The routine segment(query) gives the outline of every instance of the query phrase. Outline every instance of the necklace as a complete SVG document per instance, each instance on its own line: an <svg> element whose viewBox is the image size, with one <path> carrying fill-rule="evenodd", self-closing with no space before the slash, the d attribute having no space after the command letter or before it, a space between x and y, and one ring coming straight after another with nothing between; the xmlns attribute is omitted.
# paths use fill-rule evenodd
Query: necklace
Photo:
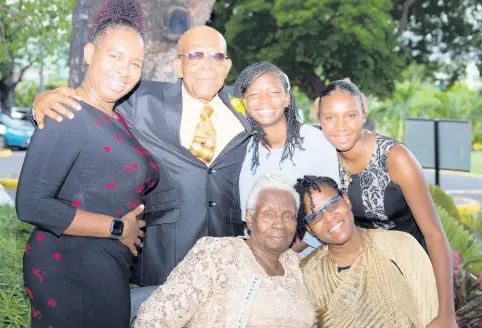
<svg viewBox="0 0 482 328"><path fill-rule="evenodd" d="M118 118L116 114L112 111L106 109L96 100L94 96L81 85L79 88L88 95L91 100L97 105L101 108L97 108L111 117L116 119Z"/></svg>
<svg viewBox="0 0 482 328"><path fill-rule="evenodd" d="M340 154L339 156L340 162L345 172L344 177L344 183L346 190L348 190L348 186L352 181L352 176L355 171L356 168L361 157L362 158L363 157L365 149L366 143L364 139L362 149L360 153L357 157L353 166L346 161L342 160L342 158ZM351 171L350 171L346 169L345 164L349 164L351 168Z"/></svg>

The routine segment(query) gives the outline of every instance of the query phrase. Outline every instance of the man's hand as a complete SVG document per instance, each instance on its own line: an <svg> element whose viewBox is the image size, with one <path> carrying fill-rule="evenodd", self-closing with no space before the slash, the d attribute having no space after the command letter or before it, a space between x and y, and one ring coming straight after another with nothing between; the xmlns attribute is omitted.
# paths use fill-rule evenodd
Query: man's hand
<svg viewBox="0 0 482 328"><path fill-rule="evenodd" d="M144 235L144 232L140 229L145 226L145 221L136 219L136 217L143 213L144 205L140 205L132 211L123 216L122 219L124 223L124 229L120 241L122 243L129 248L133 255L136 256L138 255L137 247L142 247L143 245L141 239Z"/></svg>
<svg viewBox="0 0 482 328"><path fill-rule="evenodd" d="M45 116L50 118L59 122L63 121L62 115L70 119L74 119L74 114L65 108L64 104L78 110L82 109L79 103L78 103L81 99L75 91L74 89L64 87L60 87L52 90L41 92L36 96L33 105L35 115L35 119L40 129L42 129L44 125L44 120Z"/></svg>

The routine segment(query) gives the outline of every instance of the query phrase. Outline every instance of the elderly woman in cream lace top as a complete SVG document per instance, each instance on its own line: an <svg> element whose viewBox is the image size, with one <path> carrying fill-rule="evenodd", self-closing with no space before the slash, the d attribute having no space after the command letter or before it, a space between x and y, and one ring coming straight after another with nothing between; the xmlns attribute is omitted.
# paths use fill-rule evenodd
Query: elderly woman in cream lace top
<svg viewBox="0 0 482 328"><path fill-rule="evenodd" d="M300 202L295 190L279 172L265 175L256 183L248 197L246 219L247 225L251 232L249 240L239 237L207 237L201 238L178 266L172 272L164 285L160 286L141 307L137 315L135 326L144 328L159 327L311 327L314 322L314 311L307 292L304 286L297 256L289 247L294 238L297 226L297 209Z"/></svg>

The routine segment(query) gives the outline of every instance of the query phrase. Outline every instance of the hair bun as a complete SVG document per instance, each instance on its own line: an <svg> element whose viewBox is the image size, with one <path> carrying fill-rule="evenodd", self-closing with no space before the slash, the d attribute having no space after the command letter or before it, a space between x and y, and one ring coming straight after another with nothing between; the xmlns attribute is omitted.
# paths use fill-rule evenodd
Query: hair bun
<svg viewBox="0 0 482 328"><path fill-rule="evenodd" d="M143 35L144 31L144 24L143 11L142 6L140 2L136 0L105 0L100 6L93 16L92 21L95 30L103 24L111 20L124 20L129 22L135 25Z"/></svg>

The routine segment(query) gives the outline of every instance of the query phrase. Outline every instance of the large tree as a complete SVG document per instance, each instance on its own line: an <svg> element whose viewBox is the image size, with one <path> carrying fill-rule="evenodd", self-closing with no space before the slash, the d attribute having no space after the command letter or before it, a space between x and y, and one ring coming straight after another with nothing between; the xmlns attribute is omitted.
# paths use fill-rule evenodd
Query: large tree
<svg viewBox="0 0 482 328"><path fill-rule="evenodd" d="M444 82L448 86L452 85L459 77L465 75L468 61L474 61L482 69L482 59L481 54L482 36L480 32L482 20L482 0L446 0L442 1L420 0L395 0L391 13L394 20L398 22L397 33L401 36L402 50L408 61L423 64L431 71L438 71L446 74L447 78Z"/></svg>
<svg viewBox="0 0 482 328"><path fill-rule="evenodd" d="M235 63L230 79L232 80L243 67L255 61L262 60L270 61L280 66L309 98L314 99L328 80L349 77L362 88L364 92L380 96L388 95L393 89L393 84L406 64L413 60L430 64L431 69L440 69L440 62L432 60L444 54L454 59L474 54L474 29L477 25L478 10L477 1L383 0L244 0L217 0L210 23L226 36L229 46L229 53ZM454 68L454 60L446 67L451 67L450 72L459 71L462 63Z"/></svg>
<svg viewBox="0 0 482 328"><path fill-rule="evenodd" d="M1 111L10 115L13 104L13 97L15 88L22 79L25 72L29 67L37 66L43 62L45 65L51 64L61 56L66 54L68 50L67 38L70 33L70 15L74 0L0 0L0 97Z"/></svg>
<svg viewBox="0 0 482 328"><path fill-rule="evenodd" d="M142 0L142 4L144 9L145 25L146 57L143 72L143 78L160 81L174 82L177 78L171 64L176 55L176 45L180 35L190 28L195 26L204 25L210 15L215 0ZM82 49L91 36L93 31L90 19L93 13L104 0L78 0L73 12L72 23L72 32L69 62L70 70L69 85L75 87L80 84L86 69Z"/></svg>

